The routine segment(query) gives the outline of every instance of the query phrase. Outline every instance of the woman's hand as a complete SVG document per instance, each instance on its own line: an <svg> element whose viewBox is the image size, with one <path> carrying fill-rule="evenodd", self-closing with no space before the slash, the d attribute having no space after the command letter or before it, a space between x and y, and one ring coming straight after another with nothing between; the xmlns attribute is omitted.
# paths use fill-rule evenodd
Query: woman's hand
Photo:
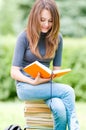
<svg viewBox="0 0 86 130"><path fill-rule="evenodd" d="M45 79L40 77L40 73L38 73L37 77L34 79L33 84L33 85L37 85L42 83L46 83L46 82L50 81L51 78Z"/></svg>

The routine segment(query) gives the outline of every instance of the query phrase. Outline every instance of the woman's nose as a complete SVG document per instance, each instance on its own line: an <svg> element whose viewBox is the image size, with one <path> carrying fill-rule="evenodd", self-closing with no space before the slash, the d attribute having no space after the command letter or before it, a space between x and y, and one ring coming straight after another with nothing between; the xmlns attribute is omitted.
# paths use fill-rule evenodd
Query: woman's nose
<svg viewBox="0 0 86 130"><path fill-rule="evenodd" d="M49 27L49 24L47 20L45 23L46 28L48 25Z"/></svg>

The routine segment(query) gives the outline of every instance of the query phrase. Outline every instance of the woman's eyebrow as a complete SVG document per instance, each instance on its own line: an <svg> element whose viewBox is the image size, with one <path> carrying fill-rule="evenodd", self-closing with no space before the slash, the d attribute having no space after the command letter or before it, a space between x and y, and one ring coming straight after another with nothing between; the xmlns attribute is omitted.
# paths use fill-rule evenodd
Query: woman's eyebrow
<svg viewBox="0 0 86 130"><path fill-rule="evenodd" d="M46 19L48 18L42 17L40 18L42 19ZM49 20L52 20L52 18L49 18Z"/></svg>

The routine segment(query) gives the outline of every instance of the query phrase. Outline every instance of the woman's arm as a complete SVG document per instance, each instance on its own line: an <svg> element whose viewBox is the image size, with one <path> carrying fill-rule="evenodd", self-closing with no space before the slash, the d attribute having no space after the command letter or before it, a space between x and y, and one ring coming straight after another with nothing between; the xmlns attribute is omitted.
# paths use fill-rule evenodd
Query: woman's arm
<svg viewBox="0 0 86 130"><path fill-rule="evenodd" d="M59 66L55 66L54 65L53 70L60 70L62 68Z"/></svg>
<svg viewBox="0 0 86 130"><path fill-rule="evenodd" d="M21 67L12 66L11 69L11 77L16 80L23 82L29 83L32 84L32 79L28 77L21 73L20 68Z"/></svg>
<svg viewBox="0 0 86 130"><path fill-rule="evenodd" d="M20 68L21 67L13 66L11 68L11 77L16 80L23 82L30 83L28 84L36 85L47 82L51 79L49 78L50 79L45 79L41 78L39 72L36 78L34 79L30 79L32 78L28 77L21 73Z"/></svg>

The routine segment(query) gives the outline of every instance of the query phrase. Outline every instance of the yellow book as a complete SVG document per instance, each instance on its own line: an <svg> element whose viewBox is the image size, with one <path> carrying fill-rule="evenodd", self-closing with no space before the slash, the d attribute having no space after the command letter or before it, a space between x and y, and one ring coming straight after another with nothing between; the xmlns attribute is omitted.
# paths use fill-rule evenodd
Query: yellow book
<svg viewBox="0 0 86 130"><path fill-rule="evenodd" d="M70 68L58 70L53 70L53 71L38 61L36 61L27 66L22 69L33 78L35 78L39 72L41 74L39 75L43 78L51 78L49 77L53 76L53 78L62 76L66 74L72 70Z"/></svg>

